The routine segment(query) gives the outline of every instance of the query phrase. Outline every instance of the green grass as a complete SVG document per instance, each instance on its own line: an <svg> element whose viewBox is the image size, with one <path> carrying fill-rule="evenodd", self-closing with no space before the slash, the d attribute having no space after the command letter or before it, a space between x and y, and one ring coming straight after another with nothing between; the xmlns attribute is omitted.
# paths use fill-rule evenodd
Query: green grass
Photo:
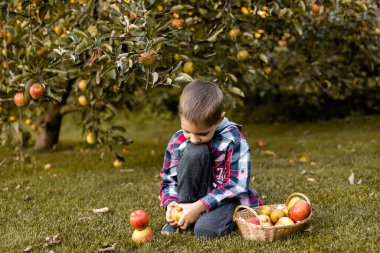
<svg viewBox="0 0 380 253"><path fill-rule="evenodd" d="M380 141L380 118L370 117L362 117L334 121L300 124L258 125L244 125L243 131L252 149L254 179L251 184L264 198L265 204L282 203L290 193L298 191L306 194L313 204L312 231L296 233L276 242L264 243L245 241L237 231L227 237L210 240L198 239L189 233L184 233L170 237L162 237L159 232L165 221L158 197L160 179L158 175L167 141L179 126L177 121L157 120L153 121L141 120L125 122L128 136L136 141L129 147L130 152L126 156L126 166L121 170L112 168L113 155L105 149L90 148L80 141L80 133L66 120L61 143L55 151L40 153L28 153L29 161L23 168L14 159L14 155L4 148L0 149L0 160L8 158L0 167L0 252L21 252L28 245L41 245L47 236L60 233L62 243L51 248L56 252L95 252L104 244L117 243L117 252L328 252L378 252L380 245L379 207ZM132 231L128 221L130 212L141 207L149 211L151 218L150 225L155 232L155 241L139 246L134 245L130 240ZM269 145L264 149L274 151L278 157L266 156L256 145L258 139L264 139ZM112 209L109 213L101 215L93 213L90 209L105 207ZM355 185L349 185L348 178L353 171L355 175ZM47 248L35 247L34 252L48 252ZM52 169L43 169L47 162L52 164ZM301 156L308 158L307 162L298 161ZM310 182L310 177L316 181ZM357 184L360 178L362 183Z"/></svg>

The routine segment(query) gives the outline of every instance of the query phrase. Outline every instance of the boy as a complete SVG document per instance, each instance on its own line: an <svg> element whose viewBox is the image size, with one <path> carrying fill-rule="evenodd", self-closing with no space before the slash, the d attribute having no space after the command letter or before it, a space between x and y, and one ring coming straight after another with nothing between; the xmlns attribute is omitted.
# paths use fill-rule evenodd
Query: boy
<svg viewBox="0 0 380 253"><path fill-rule="evenodd" d="M238 227L232 220L233 213L237 204L252 206L262 205L257 193L249 188L251 164L249 147L240 130L240 126L228 120L223 109L223 93L216 84L206 81L196 80L186 86L181 95L179 105L179 115L182 129L176 132L171 139L166 150L163 164L160 174L162 178L160 193L160 200L166 211L166 219L167 223L162 230L162 234L169 234L177 231L177 228L186 229L191 225L194 230L194 234L198 236L213 237L225 235ZM170 219L170 211L177 203L184 211L179 222Z"/></svg>

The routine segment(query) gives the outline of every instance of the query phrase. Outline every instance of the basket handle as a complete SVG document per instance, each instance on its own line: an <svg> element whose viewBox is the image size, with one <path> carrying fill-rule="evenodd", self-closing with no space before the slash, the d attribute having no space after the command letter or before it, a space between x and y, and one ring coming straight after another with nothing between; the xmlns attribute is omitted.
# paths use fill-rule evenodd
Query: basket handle
<svg viewBox="0 0 380 253"><path fill-rule="evenodd" d="M241 209L247 209L252 213L253 213L258 220L260 224L261 225L262 225L258 215L256 211L249 207L244 205L237 205L234 212L233 217L233 219L234 223L236 220L236 216L237 212Z"/></svg>
<svg viewBox="0 0 380 253"><path fill-rule="evenodd" d="M290 194L286 200L285 203L285 205L287 205L289 201L290 201L292 197L296 196L300 196L301 197L308 202L308 203L311 207L311 203L309 199L305 194L297 192L293 192L295 193Z"/></svg>

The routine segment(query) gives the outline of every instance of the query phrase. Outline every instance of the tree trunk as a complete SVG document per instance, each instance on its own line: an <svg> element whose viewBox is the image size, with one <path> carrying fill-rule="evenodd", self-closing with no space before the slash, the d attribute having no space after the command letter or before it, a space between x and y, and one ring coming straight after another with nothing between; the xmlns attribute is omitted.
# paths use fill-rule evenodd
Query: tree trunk
<svg viewBox="0 0 380 253"><path fill-rule="evenodd" d="M60 104L49 103L46 109L43 123L41 125L42 128L39 134L35 144L35 149L39 150L50 149L56 144L58 143L61 124L63 116L60 111L62 105Z"/></svg>
<svg viewBox="0 0 380 253"><path fill-rule="evenodd" d="M69 112L76 111L74 110L67 109L67 99L71 93L72 87L76 79L70 79L67 83L66 92L62 97L61 103L54 103L50 102L45 105L45 113L43 121L41 124L41 131L38 136L34 148L37 150L44 150L53 148L54 145L58 143L62 120L63 116Z"/></svg>

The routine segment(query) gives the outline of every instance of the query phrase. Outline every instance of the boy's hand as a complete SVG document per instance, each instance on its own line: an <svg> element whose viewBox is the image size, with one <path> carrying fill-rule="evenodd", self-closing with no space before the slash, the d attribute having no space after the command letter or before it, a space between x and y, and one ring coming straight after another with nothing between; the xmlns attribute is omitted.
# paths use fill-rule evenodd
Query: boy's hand
<svg viewBox="0 0 380 253"><path fill-rule="evenodd" d="M183 213L181 218L177 225L182 229L187 229L188 226L193 223L197 221L201 213L207 210L206 206L200 201L199 200L195 202L188 204L179 204L179 206L183 209Z"/></svg>
<svg viewBox="0 0 380 253"><path fill-rule="evenodd" d="M174 201L172 202L167 205L166 214L166 220L170 225L175 227L178 226L176 221L172 219L171 220L170 213L171 209L173 209L177 204L178 206L178 203Z"/></svg>

